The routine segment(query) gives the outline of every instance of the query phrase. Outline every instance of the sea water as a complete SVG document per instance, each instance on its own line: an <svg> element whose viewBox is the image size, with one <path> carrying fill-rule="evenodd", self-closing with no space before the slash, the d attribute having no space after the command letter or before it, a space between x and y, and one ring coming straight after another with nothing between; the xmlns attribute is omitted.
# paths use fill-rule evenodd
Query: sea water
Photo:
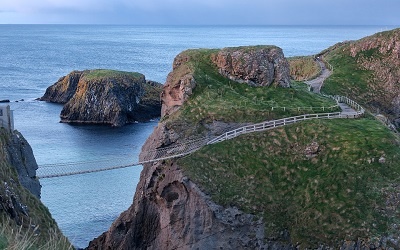
<svg viewBox="0 0 400 250"><path fill-rule="evenodd" d="M11 107L14 111L15 128L21 132L31 145L39 166L69 162L113 161L119 163L137 161L141 147L156 125L157 121L129 125L121 128L113 128L105 126L77 126L59 123L61 105L42 102L35 100L44 94L46 88L63 76L74 70L95 69L111 69L144 73L147 79L164 83L167 75L171 70L173 58L181 51L194 48L217 48L250 45L277 45L283 49L285 56L313 55L338 42L357 39L395 27L367 26L118 26L96 25L0 25L0 100L9 99ZM76 247L86 247L89 241L106 231L119 214L128 208L132 201L142 166L97 173L46 179L42 179L42 200L49 209L62 231Z"/></svg>

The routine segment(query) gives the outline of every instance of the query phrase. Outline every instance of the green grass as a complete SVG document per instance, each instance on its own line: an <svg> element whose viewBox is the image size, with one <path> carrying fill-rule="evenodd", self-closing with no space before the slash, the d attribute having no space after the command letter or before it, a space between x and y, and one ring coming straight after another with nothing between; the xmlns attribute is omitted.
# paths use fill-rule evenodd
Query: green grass
<svg viewBox="0 0 400 250"><path fill-rule="evenodd" d="M366 51L362 53L355 57L351 57L348 53L341 48L332 53L326 56L326 59L334 68L333 74L326 80L322 88L321 92L328 94L335 94L344 95L349 97L357 101L361 104L366 104L370 100L369 96L375 94L370 92L369 83L373 76L371 71L366 70L362 69L358 66L357 61L360 56L366 55L371 56L372 51Z"/></svg>
<svg viewBox="0 0 400 250"><path fill-rule="evenodd" d="M98 69L96 70L89 70L86 74L85 72L84 78L88 80L94 80L104 78L113 78L124 77L128 77L136 79L142 78L143 76L142 74L134 72L129 72L112 70L104 69Z"/></svg>
<svg viewBox="0 0 400 250"><path fill-rule="evenodd" d="M296 57L288 58L288 59L290 66L290 74L291 78L297 81L303 81L312 79L316 77L321 71L321 70L318 63L316 62L312 56L307 56L303 57Z"/></svg>
<svg viewBox="0 0 400 250"><path fill-rule="evenodd" d="M22 219L22 224L18 225L6 215L4 211L0 210L0 246L7 245L6 249L72 249L70 244L60 231L55 221L46 207L33 195L20 184L18 178L15 168L8 164L5 157L8 153L6 150L6 144L10 143L10 137L8 133L0 129L0 183L7 182L10 189L18 196L19 202L27 207L29 216L23 215L21 212L19 215ZM7 197L3 183L0 186L0 197ZM33 229L36 225L39 228L34 233Z"/></svg>
<svg viewBox="0 0 400 250"><path fill-rule="evenodd" d="M39 243L40 238L37 233L41 231L39 227L33 228L27 230L20 226L15 226L13 222L8 218L3 218L0 227L0 249L31 250L51 250L55 249L60 250L72 250L73 248L65 237L63 237L60 233L54 232L49 233L50 237L46 242Z"/></svg>
<svg viewBox="0 0 400 250"><path fill-rule="evenodd" d="M270 119L274 119L308 113L329 112L337 111L339 108L328 108L336 105L335 101L308 92L304 84L294 82L292 88L268 87L252 87L246 84L233 81L219 74L216 66L212 63L210 57L218 50L193 50L185 52L192 58L186 65L192 70L196 82L196 86L192 95L176 116L180 116L193 123L206 122L210 122L215 120L227 122L258 122Z"/></svg>
<svg viewBox="0 0 400 250"><path fill-rule="evenodd" d="M245 135L233 140L206 147L195 153L178 161L188 176L219 204L226 206L237 206L243 211L261 216L266 224L266 236L279 239L282 231L288 228L293 242L301 242L301 248L309 247L314 248L321 243L338 246L337 240L355 240L359 237L366 238L389 233L389 224L400 222L400 216L390 217L378 211L385 210L385 203L382 193L391 183L399 182L400 170L400 151L399 146L390 132L376 121L371 119L349 120L327 120L309 121L265 132ZM313 142L318 142L320 151L314 158L305 157L305 148ZM377 162L382 155L387 159L385 163Z"/></svg>

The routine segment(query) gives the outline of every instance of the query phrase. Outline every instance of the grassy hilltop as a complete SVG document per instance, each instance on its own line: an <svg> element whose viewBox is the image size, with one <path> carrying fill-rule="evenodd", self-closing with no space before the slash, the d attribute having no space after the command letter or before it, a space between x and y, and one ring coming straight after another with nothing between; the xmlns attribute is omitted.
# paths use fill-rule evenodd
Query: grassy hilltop
<svg viewBox="0 0 400 250"><path fill-rule="evenodd" d="M212 55L218 52L218 50L205 50L191 50L184 52L191 60L186 63L193 73L196 83L196 87L193 94L180 111L173 115L169 120L184 120L191 123L206 123L215 120L226 122L259 122L271 119L276 119L303 114L339 111L334 100L310 93L304 83L297 82L293 82L291 88L286 89L272 86L268 88L262 87L254 87L233 81L219 74L217 69L210 59Z"/></svg>
<svg viewBox="0 0 400 250"><path fill-rule="evenodd" d="M351 241L363 240L369 242L378 243L383 236L398 237L398 228L392 226L400 223L399 199L395 196L400 193L400 149L398 140L389 130L371 116L358 119L315 120L294 124L270 131L244 135L232 140L206 147L178 161L188 176L218 203L227 206L236 206L245 212L257 215L264 219L267 239L286 241L285 232L289 232L291 243L297 244L302 248L314 248L320 245L338 247L344 240ZM305 107L328 107L336 104L330 100L308 92L303 83L293 83L291 88L270 88L251 87L245 84L235 82L220 75L210 59L215 50L195 50L187 52L191 59L186 64L192 71L197 84L193 94L180 110L169 117L164 117L164 122L172 124L187 124L185 134L189 136L198 133L198 124L205 124L215 121L250 123L307 113L331 111L315 108L305 109ZM339 61L335 63L335 55L331 54L327 58L335 66L335 72L324 90L331 94L348 94L354 98L354 91L344 86L330 87L333 82L341 82L344 75L340 74ZM297 69L301 76L312 74L316 71L306 59L306 70ZM353 62L340 61L341 67L354 67ZM362 86L366 79L363 71L357 79Z"/></svg>

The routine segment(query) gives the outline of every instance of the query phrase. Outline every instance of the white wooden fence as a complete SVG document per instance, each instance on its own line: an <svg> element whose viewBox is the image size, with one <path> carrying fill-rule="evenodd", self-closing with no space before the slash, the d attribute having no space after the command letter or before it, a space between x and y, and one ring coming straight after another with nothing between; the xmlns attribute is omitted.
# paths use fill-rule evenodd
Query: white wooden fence
<svg viewBox="0 0 400 250"><path fill-rule="evenodd" d="M340 96L326 96L332 98L336 100L338 104L340 103L344 103L350 106L355 111L347 112L319 113L313 114L308 114L285 118L280 119L276 120L267 121L260 123L244 126L234 130L229 131L209 141L207 144L213 144L234 138L240 135L255 132L269 130L274 128L283 126L306 120L315 119L322 119L345 118L357 118L364 114L365 110L357 103L350 99L346 97Z"/></svg>

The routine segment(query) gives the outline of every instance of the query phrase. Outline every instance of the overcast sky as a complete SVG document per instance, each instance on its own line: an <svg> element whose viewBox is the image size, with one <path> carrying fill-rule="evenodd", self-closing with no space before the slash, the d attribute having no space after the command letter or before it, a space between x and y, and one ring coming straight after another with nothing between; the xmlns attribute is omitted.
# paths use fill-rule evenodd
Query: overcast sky
<svg viewBox="0 0 400 250"><path fill-rule="evenodd" d="M34 24L38 23L51 24L55 23L70 24L136 24L140 25L153 24L178 25L186 24L191 25L270 25L314 25L318 24L327 25L400 25L400 0L0 0L0 24L19 23Z"/></svg>

